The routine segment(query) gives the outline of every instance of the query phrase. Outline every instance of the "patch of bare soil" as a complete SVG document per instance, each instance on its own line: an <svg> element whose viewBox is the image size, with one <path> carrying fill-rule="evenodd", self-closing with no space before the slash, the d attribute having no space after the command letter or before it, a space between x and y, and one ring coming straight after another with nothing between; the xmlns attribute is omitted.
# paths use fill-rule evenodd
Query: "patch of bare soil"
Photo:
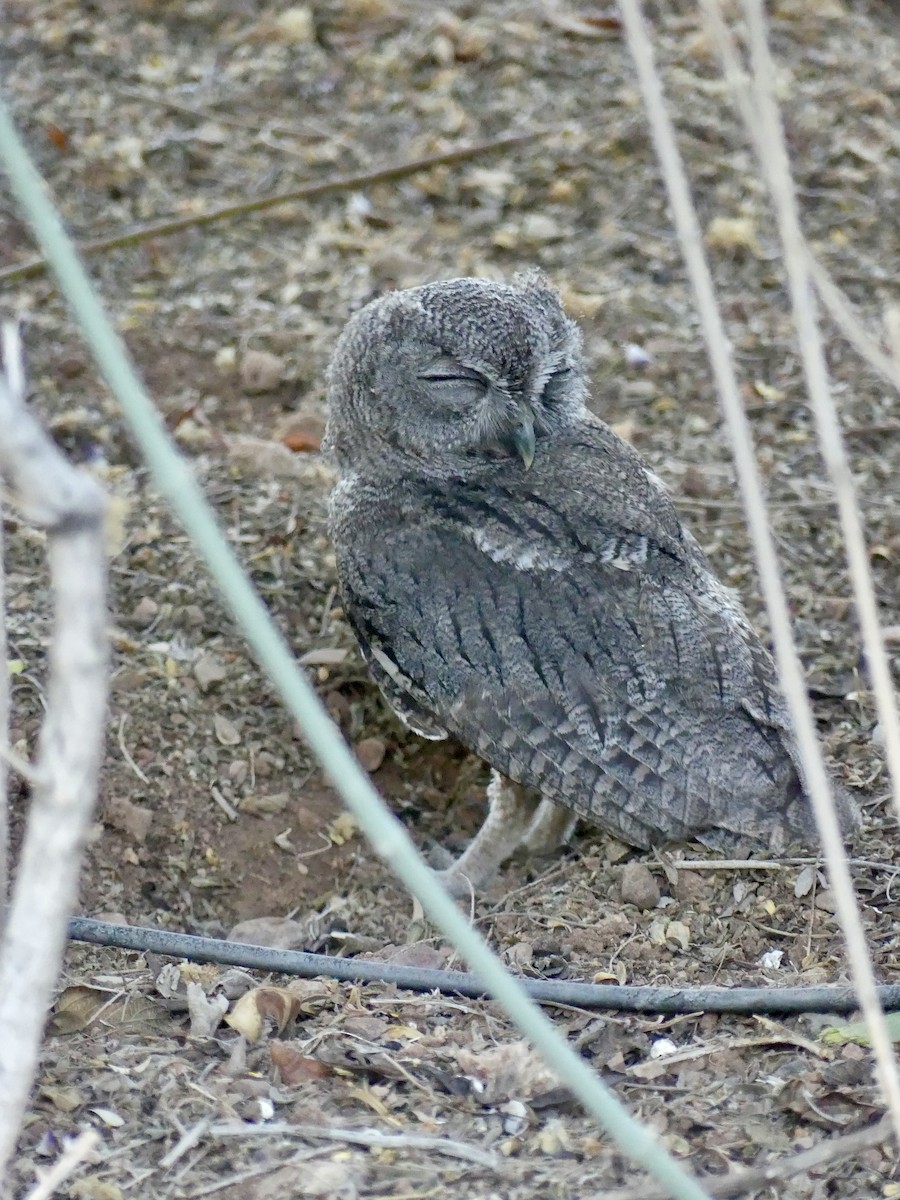
<svg viewBox="0 0 900 1200"><path fill-rule="evenodd" d="M384 289L465 273L501 277L536 262L555 280L584 329L596 411L623 431L667 481L719 572L760 613L739 499L693 309L626 51L602 9L510 3L319 0L309 7L225 0L6 0L2 74L6 93L73 232L83 238L499 137L508 132L552 131L517 149L98 253L89 262L106 302L244 563L332 711L419 844L464 845L483 813L484 768L455 749L421 743L400 730L370 684L335 600L333 561L322 527L329 472L318 460L325 362L347 315ZM137 956L73 946L16 1169L22 1194L75 1131L93 1126L101 1140L68 1187L73 1197L434 1196L462 1186L474 1197L586 1196L629 1184L648 1195L638 1173L560 1091L491 1004L319 981L271 997L260 1041L245 1043L228 1026L191 1038L184 1011L186 976L236 1001L251 978L207 969L172 974ZM160 501L51 281L43 275L5 284L3 308L23 311L35 406L73 456L91 464L112 494L113 690L101 801L82 886L82 912L218 936L245 918L297 915L332 950L334 927L352 933L351 947L429 966L453 961L348 820L237 634L182 531ZM897 965L896 845L833 503L806 404L775 237L757 175L692 4L653 4L660 54L753 422L795 613L828 750L868 814L854 869L878 973L889 982ZM473 920L514 968L538 975L647 983L798 984L844 979L844 953L825 880L801 863L751 871L704 870L705 852L688 847L689 870L587 831L554 863L513 863L476 904ZM880 1111L867 1048L822 1043L819 1021L601 1016L561 1008L556 1020L620 1097L698 1172L758 1163L869 1125ZM896 5L781 0L770 6L787 124L806 229L819 256L874 330L898 294L900 34ZM884 611L898 619L898 400L830 329L829 356ZM41 537L10 522L10 641L16 661L14 742L30 753L38 726L49 617ZM807 1200L897 1195L889 1150L875 1146L754 1193ZM0 192L0 270L33 253L13 203ZM651 872L660 898L651 909L622 900L623 873L636 860Z"/></svg>

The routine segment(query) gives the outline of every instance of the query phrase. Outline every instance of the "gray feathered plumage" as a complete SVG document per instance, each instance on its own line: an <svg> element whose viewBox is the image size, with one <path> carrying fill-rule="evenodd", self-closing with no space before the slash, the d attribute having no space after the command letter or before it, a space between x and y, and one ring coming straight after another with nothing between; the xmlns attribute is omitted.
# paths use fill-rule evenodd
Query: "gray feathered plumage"
<svg viewBox="0 0 900 1200"><path fill-rule="evenodd" d="M663 486L631 448L586 409L580 334L544 277L533 273L505 285L477 279L451 280L391 294L356 314L338 342L329 371L327 444L340 470L330 514L345 609L375 679L399 715L426 738L452 734L506 778L640 847L694 835L731 850L755 841L775 849L815 839L793 739L771 658L752 629L736 597L718 581L694 538L685 530ZM472 866L471 876L486 876L525 834L535 805L506 798L522 819ZM855 824L854 808L843 798L845 824Z"/></svg>

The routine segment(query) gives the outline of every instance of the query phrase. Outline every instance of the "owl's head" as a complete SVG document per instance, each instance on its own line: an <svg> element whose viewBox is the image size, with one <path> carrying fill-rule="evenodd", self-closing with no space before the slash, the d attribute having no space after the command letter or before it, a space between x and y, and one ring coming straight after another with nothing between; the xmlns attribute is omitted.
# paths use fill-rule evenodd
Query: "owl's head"
<svg viewBox="0 0 900 1200"><path fill-rule="evenodd" d="M420 469L432 475L468 474L487 460L507 459L511 468L526 469L551 439L578 424L585 415L586 388L578 326L564 314L558 293L539 272L516 276L510 285L470 277L401 290L371 303L352 318L338 341L328 372L328 425L325 445L342 467L359 468L372 464Z"/></svg>

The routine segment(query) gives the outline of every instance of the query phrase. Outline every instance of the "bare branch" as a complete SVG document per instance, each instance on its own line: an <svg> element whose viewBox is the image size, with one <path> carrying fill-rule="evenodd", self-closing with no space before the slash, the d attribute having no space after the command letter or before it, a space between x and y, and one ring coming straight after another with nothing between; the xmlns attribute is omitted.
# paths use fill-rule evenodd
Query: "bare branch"
<svg viewBox="0 0 900 1200"><path fill-rule="evenodd" d="M513 135L379 168L366 172L307 183L289 191L271 194L250 200L225 204L204 212L157 220L112 235L81 241L75 246L80 254L87 255L140 243L186 230L263 211L288 203L313 199L387 182L391 182L443 165L455 165L495 152L514 149L545 136L548 131L536 131L525 134ZM36 257L0 270L0 285L42 275L48 264L43 257Z"/></svg>
<svg viewBox="0 0 900 1200"><path fill-rule="evenodd" d="M880 1145L890 1139L892 1131L890 1120L885 1119L878 1123L844 1135L824 1140L809 1149L796 1154L776 1159L759 1167L739 1168L720 1176L706 1176L701 1180L709 1195L717 1200L744 1195L779 1184L792 1177L819 1167L853 1158L868 1148ZM639 1187L604 1193L597 1200L667 1200L667 1194L651 1184L644 1183Z"/></svg>
<svg viewBox="0 0 900 1200"><path fill-rule="evenodd" d="M410 1133L387 1134L375 1129L333 1128L321 1125L280 1122L252 1125L242 1122L224 1122L210 1126L209 1136L215 1138L266 1138L272 1136L309 1138L381 1148L410 1149L436 1153L464 1160L495 1171L502 1169L502 1160L495 1154L470 1144L435 1136Z"/></svg>
<svg viewBox="0 0 900 1200"><path fill-rule="evenodd" d="M84 839L93 812L103 737L107 685L106 608L106 565L103 534L104 494L91 477L70 465L24 406L17 332L8 327L3 337L8 373L0 375L0 473L21 511L46 529L55 607L54 633L49 656L48 706L40 738L29 817L15 885L0 946L0 1169L4 1168L14 1147L33 1078L46 1011L56 982L66 936L66 924L74 901Z"/></svg>

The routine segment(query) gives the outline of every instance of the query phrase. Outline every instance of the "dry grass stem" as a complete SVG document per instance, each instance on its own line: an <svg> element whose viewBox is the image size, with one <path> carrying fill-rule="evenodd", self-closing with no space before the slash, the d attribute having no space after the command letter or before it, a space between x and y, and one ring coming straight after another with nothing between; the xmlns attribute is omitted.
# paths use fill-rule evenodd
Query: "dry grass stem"
<svg viewBox="0 0 900 1200"><path fill-rule="evenodd" d="M635 65L687 269L694 291L708 352L727 427L770 620L777 665L795 727L801 759L828 866L857 995L870 1028L885 1095L898 1136L900 1132L900 1076L876 990L876 982L856 901L822 750L795 640L780 566L767 514L764 489L756 460L753 434L743 403L726 332L704 248L701 229L653 55L651 36L637 0L624 0L621 8L627 40ZM776 135L780 149L778 171L769 166L767 172L778 176L773 194L780 217L792 203L792 184L782 139L777 108L767 116L768 145ZM811 367L815 357L807 342L818 337L811 291L799 291L795 283L792 290L798 333ZM787 242L785 248L789 273L805 275L807 260L802 246ZM772 109L774 100L767 74L766 86L757 90L757 100ZM767 55L759 43L766 39L757 26L753 39L756 64ZM887 673L887 662L875 613L876 651ZM851 564L859 551L866 556L863 540L852 551ZM846 473L852 503L852 482ZM834 455L833 443L825 451Z"/></svg>
<svg viewBox="0 0 900 1200"><path fill-rule="evenodd" d="M836 325L864 361L881 374L884 379L900 391L900 358L895 351L890 354L884 352L873 334L869 331L845 293L836 284L824 266L806 242L809 270L822 303Z"/></svg>
<svg viewBox="0 0 900 1200"><path fill-rule="evenodd" d="M796 232L803 244L808 261L808 267L822 302L835 324L862 358L896 388L900 389L900 356L886 354L857 314L851 302L830 276L809 245L798 225ZM767 156L769 144L762 132L753 82L743 66L733 37L723 17L719 0L700 0L707 27L713 39L732 98L758 157Z"/></svg>
<svg viewBox="0 0 900 1200"><path fill-rule="evenodd" d="M863 523L851 467L832 394L824 347L817 318L809 260L802 231L781 116L775 96L775 68L768 41L765 11L761 0L743 0L748 28L759 134L758 155L776 215L806 383L814 415L822 455L834 487L855 602L879 720L884 734L885 756L891 780L894 810L900 819L900 713L881 623ZM831 879L864 1013L870 1026L883 1088L900 1138L900 1070L875 991L875 982L844 850L834 814L821 809L820 827L828 852ZM827 845L834 838L834 857Z"/></svg>
<svg viewBox="0 0 900 1200"><path fill-rule="evenodd" d="M890 321L885 322L892 353L886 354L855 313L853 306L815 257L802 232L780 113L775 98L775 69L769 52L763 7L754 0L745 0L745 15L750 33L753 70L749 76L742 66L736 45L723 17L719 0L701 0L701 6L721 60L724 75L760 164L775 209L807 386L825 463L833 482L867 661L871 661L873 691L885 739L886 757L893 785L893 804L900 819L900 714L884 644L862 520L853 477L829 383L824 349L814 307L812 283L833 319L858 353L892 385L900 389L900 361L890 335Z"/></svg>
<svg viewBox="0 0 900 1200"><path fill-rule="evenodd" d="M773 1187L791 1178L817 1168L842 1161L857 1155L869 1148L881 1145L892 1137L891 1121L886 1118L877 1124L823 1141L809 1149L794 1155L780 1158L760 1167L738 1169L721 1176L706 1176L702 1181L710 1197L717 1200L746 1195ZM653 1184L639 1188L630 1188L598 1194L598 1200L667 1200L666 1194Z"/></svg>
<svg viewBox="0 0 900 1200"><path fill-rule="evenodd" d="M9 758L12 752L9 743L11 700L11 691L8 644L6 630L6 607L3 498L0 494L0 934L5 923L9 894L9 867L10 863L8 790Z"/></svg>

